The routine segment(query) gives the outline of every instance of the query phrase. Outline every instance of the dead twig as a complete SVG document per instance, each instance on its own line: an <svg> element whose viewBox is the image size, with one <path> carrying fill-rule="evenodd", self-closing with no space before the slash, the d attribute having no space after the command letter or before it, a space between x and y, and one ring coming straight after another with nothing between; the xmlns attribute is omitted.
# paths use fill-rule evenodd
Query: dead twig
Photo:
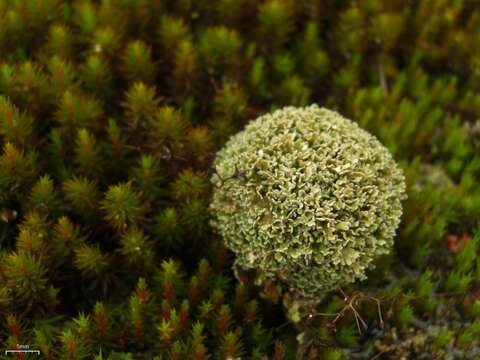
<svg viewBox="0 0 480 360"><path fill-rule="evenodd" d="M353 313L356 324L359 334L368 329L368 326L356 308L359 302L366 300L371 300L376 302L377 306L377 310L379 318L379 323L381 328L384 329L384 323L381 308L381 304L380 300L372 296L366 295L361 292L355 292L350 295L346 295L341 287L337 287L343 296L345 305L339 312L335 313L321 313L319 312L309 315L309 318L312 318L316 316L334 316L334 319L330 322L329 326L333 332L336 332L336 323L345 316L348 311L350 311Z"/></svg>

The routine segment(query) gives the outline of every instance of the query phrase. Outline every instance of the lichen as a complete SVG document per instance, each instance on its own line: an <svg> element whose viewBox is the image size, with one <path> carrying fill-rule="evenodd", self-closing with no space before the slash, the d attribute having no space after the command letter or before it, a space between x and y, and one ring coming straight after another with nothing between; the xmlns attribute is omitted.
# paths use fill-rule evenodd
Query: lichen
<svg viewBox="0 0 480 360"><path fill-rule="evenodd" d="M330 110L313 105L305 108L286 107L273 113L261 116L247 125L244 130L233 136L217 154L214 164L215 172L211 179L215 189L210 206L213 216L211 224L225 240L226 244L236 255L235 264L241 268L257 270L257 281L272 280L283 289L305 298L318 298L338 285L365 279L365 271L372 266L375 258L390 251L402 212L402 201L406 198L404 176L387 149L373 136L353 122Z"/></svg>

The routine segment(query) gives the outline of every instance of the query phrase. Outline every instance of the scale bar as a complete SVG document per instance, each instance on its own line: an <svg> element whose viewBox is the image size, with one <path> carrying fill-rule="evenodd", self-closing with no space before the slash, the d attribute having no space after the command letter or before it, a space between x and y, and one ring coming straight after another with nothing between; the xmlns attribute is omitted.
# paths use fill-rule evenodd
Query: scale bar
<svg viewBox="0 0 480 360"><path fill-rule="evenodd" d="M37 355L40 355L40 350L5 350L5 355L7 355L9 353L37 353Z"/></svg>

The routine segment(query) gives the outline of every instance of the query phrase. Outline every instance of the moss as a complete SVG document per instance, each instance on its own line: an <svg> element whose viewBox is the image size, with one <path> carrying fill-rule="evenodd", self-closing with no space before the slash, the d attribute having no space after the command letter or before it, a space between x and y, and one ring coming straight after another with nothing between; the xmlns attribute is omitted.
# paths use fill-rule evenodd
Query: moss
<svg viewBox="0 0 480 360"><path fill-rule="evenodd" d="M230 358L287 360L308 358L477 358L479 353L480 223L479 148L480 12L475 0L438 1L215 0L0 0L0 348L5 349L28 343L46 359L221 359ZM390 252L373 261L374 253L362 258L377 268L364 270L365 281L346 284L306 299L290 290L280 271L255 287L254 279L266 274L231 267L238 256L224 247L224 239L208 223L213 219L208 207L212 192L250 182L258 187L264 180L260 175L227 169L227 178L214 185L208 181L216 171L212 164L218 151L257 118L287 106L308 107L312 102L337 112L377 138L403 171L408 198L403 202L403 216ZM353 231L351 213L338 211L331 214L331 240ZM304 242L289 261L278 253L279 264L312 265L314 252ZM314 293L320 281L307 270L294 272L287 265L288 273ZM251 199L251 212L271 206L259 196ZM299 163L281 169L285 175L298 170ZM309 215L303 213L297 230L309 223ZM395 210L390 207L379 217L370 217L378 220ZM267 226L273 219L267 212L263 220ZM388 251L390 241L376 249ZM286 235L298 240L300 232ZM333 162L342 160L327 152ZM344 263L351 251L340 256Z"/></svg>

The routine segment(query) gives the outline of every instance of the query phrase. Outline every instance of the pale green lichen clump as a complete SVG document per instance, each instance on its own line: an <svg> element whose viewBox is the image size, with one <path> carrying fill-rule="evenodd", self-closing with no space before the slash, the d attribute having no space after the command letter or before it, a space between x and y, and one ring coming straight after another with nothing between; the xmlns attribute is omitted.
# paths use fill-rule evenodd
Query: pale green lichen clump
<svg viewBox="0 0 480 360"><path fill-rule="evenodd" d="M217 155L214 165L216 173L211 179L215 188L211 205L213 226L223 237L227 245L236 255L236 265L244 269L256 269L259 282L269 279L284 290L305 298L317 298L338 285L344 285L365 278L365 272L376 257L389 252L402 212L402 200L406 198L404 176L387 149L373 136L351 121L332 111L314 105L304 108L287 107L260 117L248 124L244 130L232 137Z"/></svg>

